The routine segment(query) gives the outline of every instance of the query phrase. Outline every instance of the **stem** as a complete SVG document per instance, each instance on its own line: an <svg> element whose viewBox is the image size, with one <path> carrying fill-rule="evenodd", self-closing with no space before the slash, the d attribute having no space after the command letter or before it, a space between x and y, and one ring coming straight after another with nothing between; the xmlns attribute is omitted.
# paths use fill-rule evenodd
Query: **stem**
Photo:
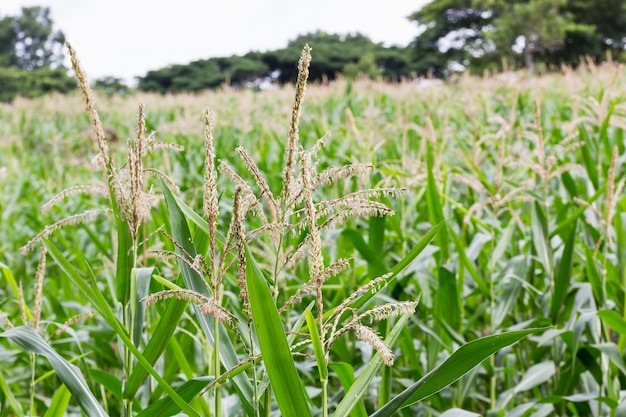
<svg viewBox="0 0 626 417"><path fill-rule="evenodd" d="M269 385L265 392L264 405L264 411L265 417L270 417L271 406L271 402L272 392L271 385Z"/></svg>
<svg viewBox="0 0 626 417"><path fill-rule="evenodd" d="M30 354L31 373L30 396L30 415L33 416L35 415L35 407L34 403L35 391L35 375L36 369L35 362L36 358L34 353Z"/></svg>
<svg viewBox="0 0 626 417"><path fill-rule="evenodd" d="M134 343L134 329L135 309L137 301L136 298L136 274L131 270L130 283L129 303L122 305L122 316L123 324L130 338L131 343ZM133 370L133 355L128 346L124 343L123 352L123 369L124 375L123 384L125 385ZM124 399L123 416L126 417L132 417L132 410L133 398ZM133 243L132 255L133 259L132 265L135 266L137 261L137 253L138 249L136 240Z"/></svg>
<svg viewBox="0 0 626 417"><path fill-rule="evenodd" d="M124 385L132 373L132 355L129 348L124 344L123 353L123 361ZM132 322L130 308L126 305L122 305L122 314L124 326L129 332L131 343L133 339L132 332ZM132 399L125 399L123 409L123 416L128 417L132 416ZM133 286L131 283L131 289ZM133 301L131 299L131 304Z"/></svg>
<svg viewBox="0 0 626 417"><path fill-rule="evenodd" d="M328 417L328 396L327 387L328 379L322 379L321 381L322 395L322 409L323 417Z"/></svg>
<svg viewBox="0 0 626 417"><path fill-rule="evenodd" d="M214 327L215 331L214 339L213 364L214 368L215 380L219 381L221 368L219 350L219 326L220 324L218 319L214 317ZM221 384L217 382L215 386L215 417L221 417Z"/></svg>

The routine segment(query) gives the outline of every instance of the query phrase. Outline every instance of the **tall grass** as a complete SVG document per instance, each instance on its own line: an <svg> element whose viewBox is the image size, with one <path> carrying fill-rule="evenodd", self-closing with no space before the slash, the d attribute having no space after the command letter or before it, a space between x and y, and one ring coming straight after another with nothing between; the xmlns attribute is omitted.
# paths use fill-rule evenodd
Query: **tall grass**
<svg viewBox="0 0 626 417"><path fill-rule="evenodd" d="M624 87L621 67L589 67L556 75L511 80L461 78L446 85L384 84L340 81L328 87L306 85L310 51L304 47L297 85L266 92L224 90L198 95L103 98L92 95L73 51L74 66L88 115L79 112L79 97L51 97L0 108L2 187L2 271L3 359L0 363L0 405L3 415L100 415L352 415L615 415L621 410L626 326L624 255ZM39 254L17 255L20 247L40 250ZM93 161L99 175L84 168Z"/></svg>

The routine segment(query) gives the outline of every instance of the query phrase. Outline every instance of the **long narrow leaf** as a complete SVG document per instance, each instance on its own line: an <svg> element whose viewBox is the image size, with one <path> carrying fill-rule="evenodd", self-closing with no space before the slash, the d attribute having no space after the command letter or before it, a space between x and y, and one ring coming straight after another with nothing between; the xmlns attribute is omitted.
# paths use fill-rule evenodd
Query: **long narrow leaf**
<svg viewBox="0 0 626 417"><path fill-rule="evenodd" d="M413 261L423 251L444 226L446 222L441 222L433 227L426 234L409 253L394 266L390 271L392 275L384 283L388 285ZM371 299L375 294L369 291L368 291L355 299L350 305L351 308L357 309L361 307ZM327 319L333 312L331 309L324 314L324 319Z"/></svg>
<svg viewBox="0 0 626 417"><path fill-rule="evenodd" d="M343 386L344 392L348 392L351 387L355 381L354 370L351 364L343 362L335 362L329 364L330 368L334 371ZM367 417L367 412L364 404L362 400L359 400L350 413L350 417Z"/></svg>
<svg viewBox="0 0 626 417"><path fill-rule="evenodd" d="M176 200L171 192L163 182L162 187L168 209L173 237L184 249L190 256L195 257L197 253L193 243L187 221ZM226 369L232 369L239 364L240 360L231 341L230 336L222 324L218 327L220 344L220 360ZM233 377L233 383L248 414L253 415L255 407L252 403L254 393L251 383L245 375L240 374ZM186 287L210 297L206 283L200 275L185 262L179 261ZM213 320L201 313L198 306L194 306L194 311L203 331L209 342L213 343L215 330ZM176 249L181 256L185 256L178 247Z"/></svg>
<svg viewBox="0 0 626 417"><path fill-rule="evenodd" d="M80 370L62 357L32 328L27 326L19 326L1 333L0 336L6 338L14 342L27 351L32 353L36 353L47 358L51 365L55 370L60 380L63 382L79 405L87 415L97 417L101 416L106 417L107 415L89 388Z"/></svg>
<svg viewBox="0 0 626 417"><path fill-rule="evenodd" d="M454 382L495 352L505 347L512 345L527 335L543 330L544 329L527 329L488 336L470 342L462 346L447 359L419 380L410 386L373 414L371 417L388 417L394 414L400 408L416 403L441 390Z"/></svg>
<svg viewBox="0 0 626 417"><path fill-rule="evenodd" d="M382 364L382 358L377 354L372 356L369 362L359 376L350 387L337 407L332 417L347 417L360 402L362 398ZM385 344L390 347L394 345L402 330L409 318L409 315L403 315L397 321L394 326L385 339Z"/></svg>
<svg viewBox="0 0 626 417"><path fill-rule="evenodd" d="M312 416L307 402L303 384L297 372L281 320L263 274L252 255L246 246L246 281L248 289L253 323L256 330L263 361L280 410L283 417L303 417Z"/></svg>
<svg viewBox="0 0 626 417"><path fill-rule="evenodd" d="M62 385L55 393L50 404L43 417L61 417L65 416L68 405L71 398L71 394L65 385Z"/></svg>
<svg viewBox="0 0 626 417"><path fill-rule="evenodd" d="M17 400L10 389L4 377L0 367L0 390L6 399L10 408L12 409L16 417L23 417L24 415L21 405Z"/></svg>
<svg viewBox="0 0 626 417"><path fill-rule="evenodd" d="M432 224L439 224L445 221L441 202L440 193L437 187L434 175L434 151L432 145L429 143L427 147L427 201L429 217ZM445 226L438 235L438 240L440 251L440 265L447 260L449 248L447 232Z"/></svg>
<svg viewBox="0 0 626 417"><path fill-rule="evenodd" d="M557 323L558 315L560 310L569 286L573 264L574 244L576 240L576 222L574 225L566 242L564 250L558 268L556 275L550 310L550 315L555 325Z"/></svg>
<svg viewBox="0 0 626 417"><path fill-rule="evenodd" d="M138 361L155 379L176 404L189 415L199 417L198 413L186 403L158 373L139 351L132 342L126 330L119 321L117 317L109 307L104 297L96 285L92 286L88 285L86 281L55 245L45 238L43 242L50 255L55 261L60 268L64 271L72 283L78 287L79 289L92 304L103 318L113 329L122 341L128 348Z"/></svg>
<svg viewBox="0 0 626 417"><path fill-rule="evenodd" d="M165 397L155 402L139 413L136 417L168 417L180 412L180 408L168 397ZM207 377L203 377L187 381L175 390L185 401L190 401L210 383L214 379Z"/></svg>

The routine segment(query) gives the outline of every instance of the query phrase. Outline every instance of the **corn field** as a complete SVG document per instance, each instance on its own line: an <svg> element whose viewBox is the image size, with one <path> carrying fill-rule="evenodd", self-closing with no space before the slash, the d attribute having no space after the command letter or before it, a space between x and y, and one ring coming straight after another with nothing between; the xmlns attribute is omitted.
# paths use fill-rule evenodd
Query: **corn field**
<svg viewBox="0 0 626 417"><path fill-rule="evenodd" d="M0 416L377 416L626 416L626 198L623 191L626 171L626 76L620 65L583 63L580 68L542 76L514 73L457 78L443 83L426 80L393 84L364 80L307 86L311 50L304 46L297 84L264 91L223 89L199 94L108 96L93 94L73 49L69 48L80 93L2 104L0 110Z"/></svg>

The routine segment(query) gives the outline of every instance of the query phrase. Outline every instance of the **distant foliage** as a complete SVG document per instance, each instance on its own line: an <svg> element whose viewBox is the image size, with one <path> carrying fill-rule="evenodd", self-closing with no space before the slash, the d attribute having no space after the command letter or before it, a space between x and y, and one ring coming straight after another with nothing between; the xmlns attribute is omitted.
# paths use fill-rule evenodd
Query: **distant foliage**
<svg viewBox="0 0 626 417"><path fill-rule="evenodd" d="M19 95L26 97L37 97L52 91L67 92L73 88L74 82L68 75L66 70L63 66L63 46L65 42L64 34L60 31L54 29L49 7L23 7L19 16L7 16L0 19L0 84L2 88L0 92L0 101L7 102Z"/></svg>
<svg viewBox="0 0 626 417"><path fill-rule="evenodd" d="M346 73L351 78L362 75L372 78L382 77L387 79L398 80L412 75L413 69L408 49L401 47L386 47L379 43L375 43L362 34L338 35L319 31L314 33L302 35L289 42L286 48L265 52L250 52L243 56L236 56L212 58L192 62L186 65L175 65L148 72L145 76L139 78L138 88L145 91L164 92L197 91L218 87L224 84L236 86L252 86L260 84L265 80L281 83L292 83L296 81L297 69L293 62L293 56L298 54L303 44L309 43L315 52L316 58L310 69L310 79L315 82L335 79L338 74Z"/></svg>
<svg viewBox="0 0 626 417"><path fill-rule="evenodd" d="M582 58L589 57L598 62L604 59L609 51L616 57L620 55L626 45L626 0L602 0L594 2L570 0L434 0L410 16L423 30L413 41L414 58L419 71L428 70L438 75L448 74L452 68L467 68L479 72L487 68L501 69L501 61L506 60L514 66L531 69L538 63L548 67L559 67L563 64L577 66Z"/></svg>

